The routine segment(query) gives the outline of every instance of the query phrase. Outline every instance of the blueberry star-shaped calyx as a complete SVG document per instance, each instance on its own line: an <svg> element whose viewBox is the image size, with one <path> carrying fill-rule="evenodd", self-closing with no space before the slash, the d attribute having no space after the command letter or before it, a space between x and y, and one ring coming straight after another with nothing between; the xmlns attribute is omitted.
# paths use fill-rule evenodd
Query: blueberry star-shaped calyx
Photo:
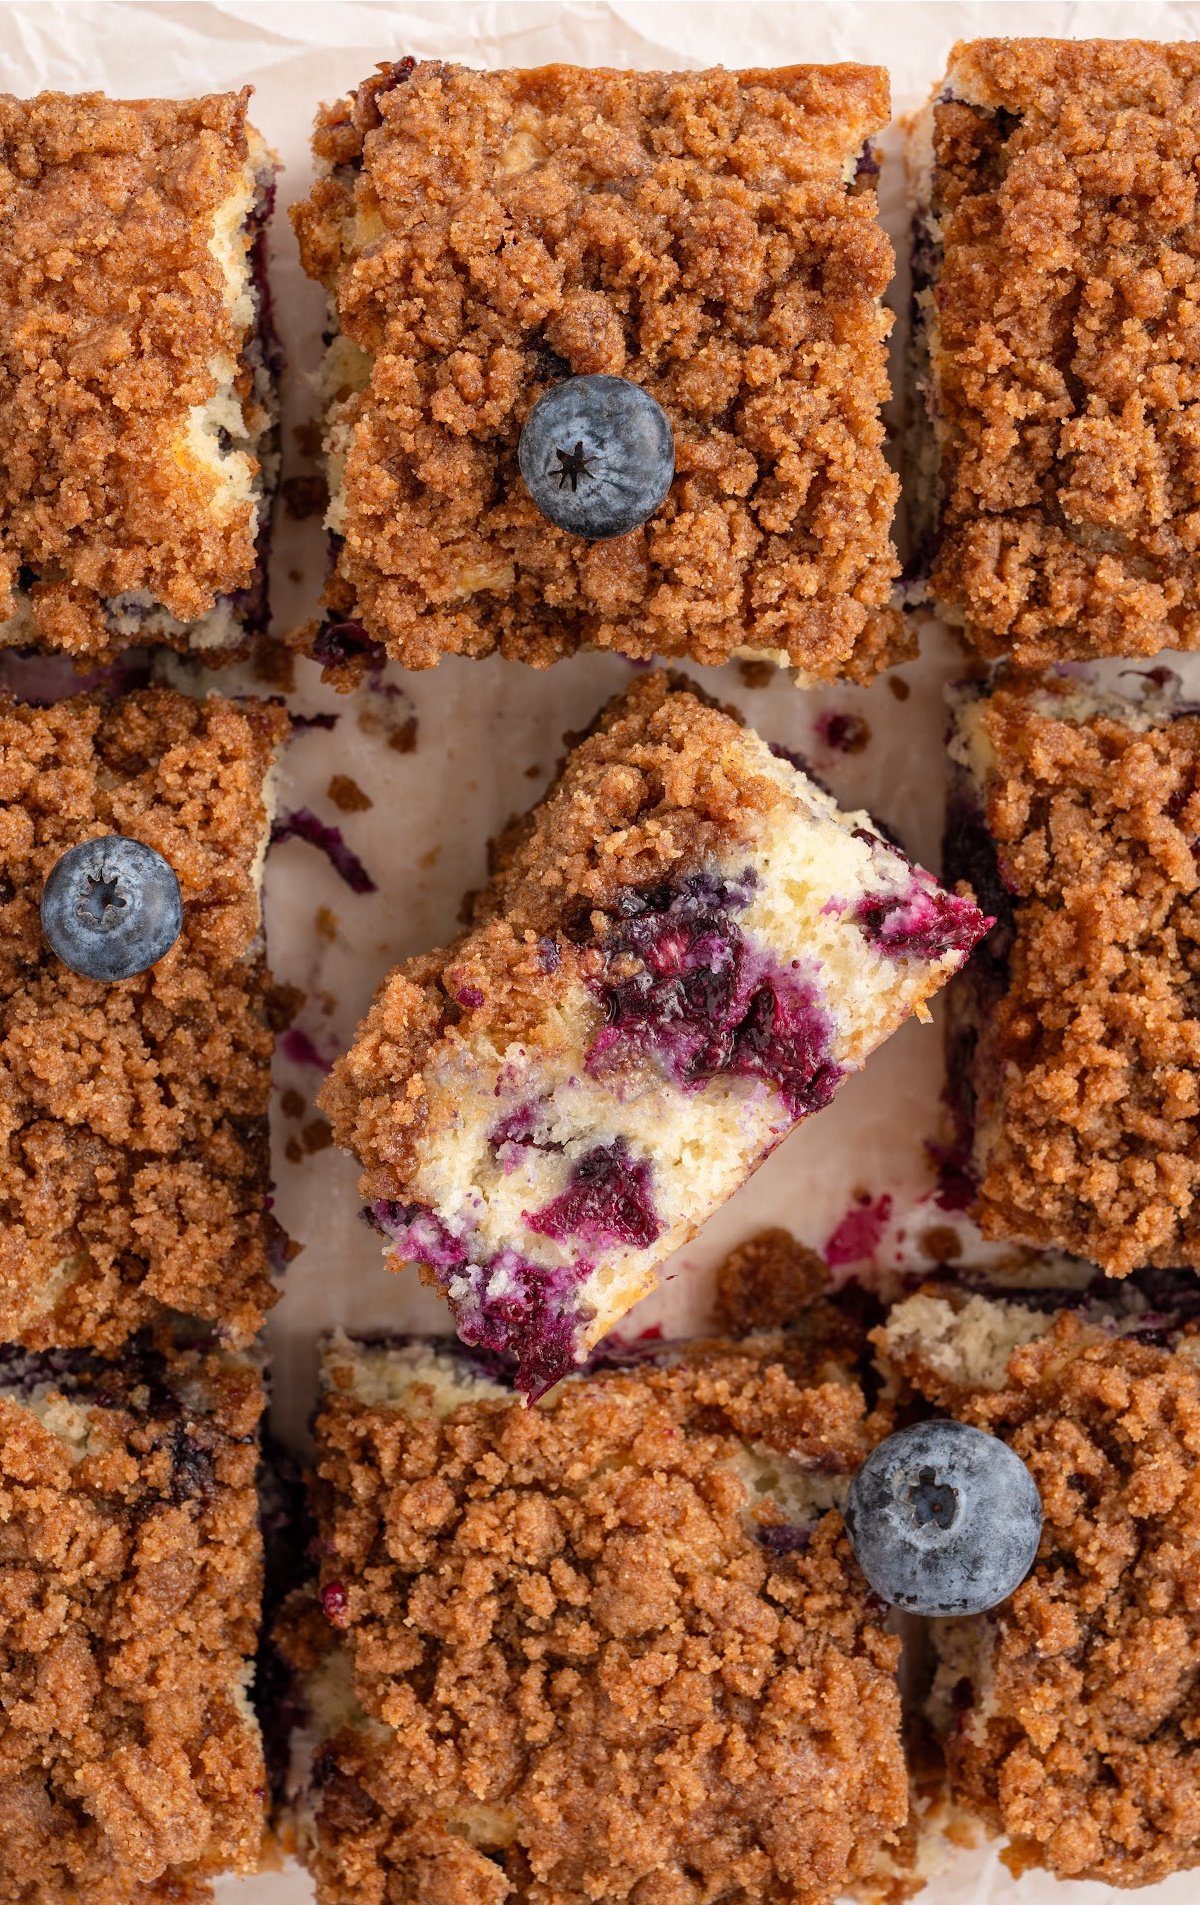
<svg viewBox="0 0 1200 1905"><path fill-rule="evenodd" d="M564 489L569 481L572 492L577 492L579 477L584 476L591 476L590 464L594 459L585 454L583 442L578 440L573 451L558 449L554 450L560 466L554 474L557 478L559 489Z"/></svg>

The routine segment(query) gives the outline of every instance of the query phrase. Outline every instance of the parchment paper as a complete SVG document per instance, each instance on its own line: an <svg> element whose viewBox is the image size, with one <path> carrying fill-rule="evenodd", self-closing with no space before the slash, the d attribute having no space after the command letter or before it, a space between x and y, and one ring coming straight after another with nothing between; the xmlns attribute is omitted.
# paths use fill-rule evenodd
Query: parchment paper
<svg viewBox="0 0 1200 1905"><path fill-rule="evenodd" d="M308 472L294 432L313 412L308 378L319 360L322 295L301 276L284 207L308 189L308 131L316 104L345 92L382 60L408 53L486 66L552 62L678 68L856 58L888 66L897 114L924 100L954 39L992 32L1192 38L1200 27L1200 5L928 4L673 4L673 0L414 4L104 4L0 0L0 88L23 95L43 87L176 96L254 84L253 115L284 163L271 252L276 306L289 364L285 394L285 469ZM447 662L431 674L387 670L380 689L340 698L320 686L315 666L298 664L293 711L336 714L336 727L299 733L282 770L281 806L307 806L340 827L379 889L356 896L314 848L294 841L272 851L267 872L268 943L275 972L307 992L298 1025L325 1060L343 1048L387 965L452 935L462 892L482 879L488 834L539 794L560 751L560 740L628 678L628 664L610 656L578 659L541 674L504 662ZM679 1335L706 1322L712 1268L728 1248L765 1223L781 1223L820 1248L861 1198L892 1201L876 1247L879 1260L921 1259L921 1233L948 1220L935 1206L925 1140L937 1135L941 1061L938 1029L909 1024L829 1108L799 1131L670 1267L667 1282L633 1319ZM411 1274L388 1275L376 1239L359 1222L355 1165L328 1146L312 1100L322 1075L283 1052L277 1062L273 1121L277 1214L302 1248L267 1332L274 1366L276 1428L300 1450L313 1397L315 1336L330 1325L445 1329L447 1316ZM920 860L936 867L941 819L942 683L955 672L954 646L933 622L924 624L921 660L898 671L911 693L901 702L887 684L800 694L783 675L763 689L748 689L735 668L693 671L770 738L804 750L844 804L870 807ZM962 1857L923 1894L931 1905L1115 1905L1116 1889L1009 1876L987 1849ZM276 627L292 626L314 613L325 553L319 521L292 522L280 511L273 578ZM306 1876L293 1867L218 1886L223 1905L297 1905L313 1896ZM885 140L882 212L902 255L895 291L898 365L907 292L903 253L907 218L895 130ZM823 746L813 723L829 707L865 717L871 741L852 757ZM327 793L331 773L351 774L373 801L370 811L341 815ZM1183 1905L1200 1897L1200 1879L1185 1874L1153 1890L1154 1905Z"/></svg>

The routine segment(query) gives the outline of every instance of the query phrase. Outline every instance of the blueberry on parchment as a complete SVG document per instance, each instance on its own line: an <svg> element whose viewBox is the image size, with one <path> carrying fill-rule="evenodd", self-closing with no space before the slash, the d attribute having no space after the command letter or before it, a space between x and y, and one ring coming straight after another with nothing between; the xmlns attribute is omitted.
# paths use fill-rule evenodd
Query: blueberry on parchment
<svg viewBox="0 0 1200 1905"><path fill-rule="evenodd" d="M111 982L137 975L161 959L179 936L183 920L181 892L175 871L155 849L137 840L119 836L108 836L79 843L61 856L47 878L40 903L43 935L54 953L74 971L85 977Z"/></svg>
<svg viewBox="0 0 1200 1905"><path fill-rule="evenodd" d="M915 1614L938 1617L981 1613L1003 1601L1024 1580L1036 1556L1042 1525L1042 1503L1030 1470L1002 1440L954 1420L933 1420L906 1428L885 1439L867 1458L851 1484L845 1511L847 1530L859 1564L875 1592L895 1606Z"/></svg>
<svg viewBox="0 0 1200 1905"><path fill-rule="evenodd" d="M524 425L517 450L521 474L537 507L550 521L574 535L593 540L611 539L636 528L658 509L669 491L674 473L675 451L671 424L658 402L639 385L620 377L600 374L570 378L550 388L538 399Z"/></svg>

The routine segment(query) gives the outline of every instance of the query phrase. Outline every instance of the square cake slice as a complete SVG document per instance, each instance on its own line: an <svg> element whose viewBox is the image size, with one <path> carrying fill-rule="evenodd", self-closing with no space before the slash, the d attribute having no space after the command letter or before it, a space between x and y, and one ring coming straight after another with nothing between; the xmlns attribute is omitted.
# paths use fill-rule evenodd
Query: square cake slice
<svg viewBox="0 0 1200 1905"><path fill-rule="evenodd" d="M272 1049L259 887L268 828L267 783L289 724L281 707L264 701L191 698L160 687L111 701L87 695L40 708L0 699L0 1338L32 1347L79 1345L108 1350L168 1310L206 1318L235 1344L251 1338L274 1298L268 1262L276 1227L266 1211L269 1163L267 1125ZM183 897L183 930L164 958L138 976L107 984L74 972L52 952L42 933L38 907L47 876L65 852L80 842L120 834L153 847L174 868Z"/></svg>
<svg viewBox="0 0 1200 1905"><path fill-rule="evenodd" d="M1025 1265L1020 1286L929 1287L896 1306L875 1336L886 1365L911 1394L1005 1440L1033 1471L1044 1506L1043 1540L1031 1574L1009 1599L986 1615L929 1622L933 1661L928 1710L945 1752L951 1801L1010 1839L1003 1858L1017 1872L1044 1866L1059 1877L1141 1887L1200 1863L1200 1719L1196 1696L1200 1643L1200 1302L1193 1274L1152 1272L1118 1286L1068 1265Z"/></svg>
<svg viewBox="0 0 1200 1905"><path fill-rule="evenodd" d="M0 1896L32 1905L193 1905L212 1896L206 1875L257 1868L265 1825L265 1778L259 1729L248 1699L256 1641L262 1572L256 1482L262 1382L246 1362L139 1339L111 1363L87 1352L32 1353L0 1347L0 1686Z"/></svg>
<svg viewBox="0 0 1200 1905"><path fill-rule="evenodd" d="M1025 676L985 693L972 687L957 695L951 746L956 768L946 849L946 878L967 878L999 923L961 984L952 988L949 1066L964 1163L976 1184L974 1213L986 1235L1061 1249L1122 1275L1141 1265L1200 1267L1200 994L1200 782L1200 717L1152 677L1141 699L1118 698L1071 679Z"/></svg>
<svg viewBox="0 0 1200 1905"><path fill-rule="evenodd" d="M272 158L247 117L248 90L191 100L112 101L99 93L0 98L0 597L0 644L103 659L133 644L161 644L227 661L266 623L264 562L271 488L277 459L274 375L277 366L266 277L265 225L274 191Z"/></svg>
<svg viewBox="0 0 1200 1905"><path fill-rule="evenodd" d="M891 248L877 220L874 135L890 117L885 71L856 65L672 74L571 68L483 72L408 58L383 69L317 120L318 183L293 213L305 267L330 295L326 438L334 564L314 653L343 678L384 650L410 668L433 667L443 655L501 653L542 667L585 646L719 663L738 653L764 656L816 679L864 679L911 651L900 615L888 605L898 568L889 530L898 486L882 454ZM518 438L537 399L566 378L597 374L625 377L662 405L675 437L675 477L664 502L641 526L603 542L568 534L540 513L518 472Z"/></svg>
<svg viewBox="0 0 1200 1905"><path fill-rule="evenodd" d="M779 1335L660 1346L654 1356L576 1376L529 1410L454 1343L330 1343L325 1359L314 1492L322 1567L316 1596L293 1599L281 1637L308 1709L291 1758L295 1830L322 1905L554 1899L560 1905L640 1905L646 1900L794 1898L825 1905L870 1871L904 1829L908 1800L895 1672L900 1651L853 1560L837 1507L874 1434L853 1366L814 1352L808 1339Z"/></svg>
<svg viewBox="0 0 1200 1905"><path fill-rule="evenodd" d="M912 477L923 517L922 546L936 606L988 658L1010 653L1021 663L1200 648L1200 224L1195 188L1200 151L1200 45L989 38L954 48L944 83L912 130L911 163L919 206L914 255L917 410Z"/></svg>
<svg viewBox="0 0 1200 1905"><path fill-rule="evenodd" d="M572 751L542 801L498 842L494 872L459 940L393 970L321 1096L338 1140L361 1160L368 1213L402 1260L416 1261L447 1298L464 1341L517 1356L522 1389L534 1396L560 1377L654 1284L657 1270L801 1119L828 1103L842 1079L960 967L987 924L972 901L946 893L859 814L844 814L805 774L684 681L653 673L611 702Z"/></svg>

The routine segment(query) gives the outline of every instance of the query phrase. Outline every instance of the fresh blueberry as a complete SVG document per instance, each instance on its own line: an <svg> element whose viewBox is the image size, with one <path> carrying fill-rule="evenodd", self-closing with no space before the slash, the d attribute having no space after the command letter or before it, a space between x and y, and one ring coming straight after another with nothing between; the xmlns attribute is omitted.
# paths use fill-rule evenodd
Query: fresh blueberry
<svg viewBox="0 0 1200 1905"><path fill-rule="evenodd" d="M953 1420L933 1420L904 1429L885 1439L868 1457L851 1484L845 1511L846 1526L856 1557L873 1590L896 1607L927 1617L982 1613L1006 1598L1024 1580L1036 1556L1042 1525L1042 1507L1035 1481L1023 1461L1000 1439Z"/></svg>
<svg viewBox="0 0 1200 1905"><path fill-rule="evenodd" d="M609 375L588 375L568 379L551 387L537 400L522 430L518 450L520 471L537 507L552 523L575 535L594 540L610 539L636 528L658 509L668 492L674 475L675 451L671 425L663 409L647 391L629 380Z"/></svg>
<svg viewBox="0 0 1200 1905"><path fill-rule="evenodd" d="M63 962L82 976L112 982L138 974L161 959L178 938L184 920L178 878L169 863L149 845L123 836L108 836L80 843L62 855L47 877L41 900L41 921L46 942Z"/></svg>

